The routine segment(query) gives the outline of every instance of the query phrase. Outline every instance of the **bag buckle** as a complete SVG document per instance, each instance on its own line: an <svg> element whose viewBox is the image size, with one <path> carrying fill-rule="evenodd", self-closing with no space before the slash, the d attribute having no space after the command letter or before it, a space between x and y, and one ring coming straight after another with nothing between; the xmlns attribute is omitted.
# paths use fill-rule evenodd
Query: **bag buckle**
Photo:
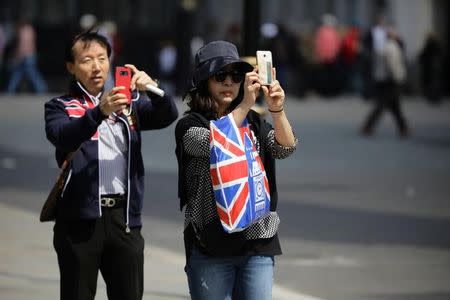
<svg viewBox="0 0 450 300"><path fill-rule="evenodd" d="M114 207L116 204L116 199L112 198L107 198L107 197L105 198L101 198L101 206L106 207Z"/></svg>

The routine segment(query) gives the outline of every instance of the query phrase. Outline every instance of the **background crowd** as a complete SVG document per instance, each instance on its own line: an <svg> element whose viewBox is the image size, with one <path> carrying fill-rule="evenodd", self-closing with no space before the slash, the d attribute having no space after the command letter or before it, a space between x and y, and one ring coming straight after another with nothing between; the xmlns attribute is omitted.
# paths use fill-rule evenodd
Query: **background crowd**
<svg viewBox="0 0 450 300"><path fill-rule="evenodd" d="M360 95L365 99L373 98L374 86L375 66L385 62L376 61L375 52L383 50L385 38L388 26L395 27L395 20L390 20L380 15L375 16L372 26L363 27L357 22L344 23L331 14L326 13L316 20L316 26L300 32L292 30L282 23L263 23L260 27L259 47L271 50L279 79L286 88L286 92L301 98L312 91L328 99L343 94L353 94ZM0 91L8 93L58 91L64 88L67 83L61 79L60 72L64 72L64 66L55 65L52 61L55 57L47 53L49 37L40 35L31 21L22 18L14 23L0 23ZM190 41L190 57L180 57L177 40L169 35L145 42L149 46L145 55L133 46L143 42L139 37L126 35L113 20L101 20L92 14L84 14L80 19L77 28L71 28L72 32L94 28L107 37L113 46L112 63L117 64L132 60L141 65L145 66L159 77L171 94L180 94L184 89L183 83L188 81L187 75L179 81L179 64L192 60L196 50L209 41L207 37L194 35ZM401 87L402 93L423 95L430 103L438 104L444 95L448 95L448 55L444 48L446 43L437 33L430 31L427 35L419 38L423 40L421 50L415 57L407 59L406 55L403 56L406 68L406 78ZM237 45L241 53L243 42L243 29L241 23L231 23L221 38L230 41ZM408 46L402 38L402 33L398 31L397 40L404 54ZM58 36L59 40L65 40L66 36Z"/></svg>

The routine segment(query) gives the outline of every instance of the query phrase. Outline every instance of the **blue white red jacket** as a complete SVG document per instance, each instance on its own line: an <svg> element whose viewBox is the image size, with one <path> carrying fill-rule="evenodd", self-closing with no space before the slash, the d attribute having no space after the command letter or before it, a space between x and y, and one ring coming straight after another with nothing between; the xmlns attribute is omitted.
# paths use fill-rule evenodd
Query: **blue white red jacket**
<svg viewBox="0 0 450 300"><path fill-rule="evenodd" d="M99 182L98 151L98 127L105 117L91 99L78 85L74 84L69 94L54 98L45 103L45 129L48 140L56 147L55 154L58 165L62 164L68 153L75 151L80 148L75 154L71 162L69 175L62 197L59 202L57 219L61 218L66 220L81 219L92 219L101 217ZM178 118L178 112L172 97L163 97L142 93L138 100L132 102L132 107L134 118L132 125L124 114L119 116L120 121L125 124L127 140L129 144L128 153L128 162L127 203L126 207L127 215L126 223L129 227L140 226L144 192L144 178L145 172L141 152L141 131L167 127Z"/></svg>

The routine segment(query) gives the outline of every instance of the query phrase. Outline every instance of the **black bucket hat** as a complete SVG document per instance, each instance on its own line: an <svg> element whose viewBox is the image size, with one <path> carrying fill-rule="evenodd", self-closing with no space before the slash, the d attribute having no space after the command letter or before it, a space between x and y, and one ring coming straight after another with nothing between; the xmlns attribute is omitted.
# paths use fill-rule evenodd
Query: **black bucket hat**
<svg viewBox="0 0 450 300"><path fill-rule="evenodd" d="M196 89L199 83L214 75L224 67L230 64L237 64L240 69L244 73L252 71L254 66L240 59L235 45L226 41L214 41L205 45L198 50L195 56L195 65L192 79L191 88Z"/></svg>

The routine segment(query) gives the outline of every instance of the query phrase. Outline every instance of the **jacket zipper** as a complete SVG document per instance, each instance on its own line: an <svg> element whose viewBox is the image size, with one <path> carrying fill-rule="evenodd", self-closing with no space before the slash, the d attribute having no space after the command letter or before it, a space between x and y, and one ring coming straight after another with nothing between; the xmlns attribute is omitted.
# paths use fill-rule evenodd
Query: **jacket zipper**
<svg viewBox="0 0 450 300"><path fill-rule="evenodd" d="M127 196L126 217L126 224L125 231L127 234L130 233L129 222L129 208L130 188L130 168L131 148L131 135L129 127L127 121L120 116L117 117L124 123L127 130L128 136L128 151L127 172Z"/></svg>

